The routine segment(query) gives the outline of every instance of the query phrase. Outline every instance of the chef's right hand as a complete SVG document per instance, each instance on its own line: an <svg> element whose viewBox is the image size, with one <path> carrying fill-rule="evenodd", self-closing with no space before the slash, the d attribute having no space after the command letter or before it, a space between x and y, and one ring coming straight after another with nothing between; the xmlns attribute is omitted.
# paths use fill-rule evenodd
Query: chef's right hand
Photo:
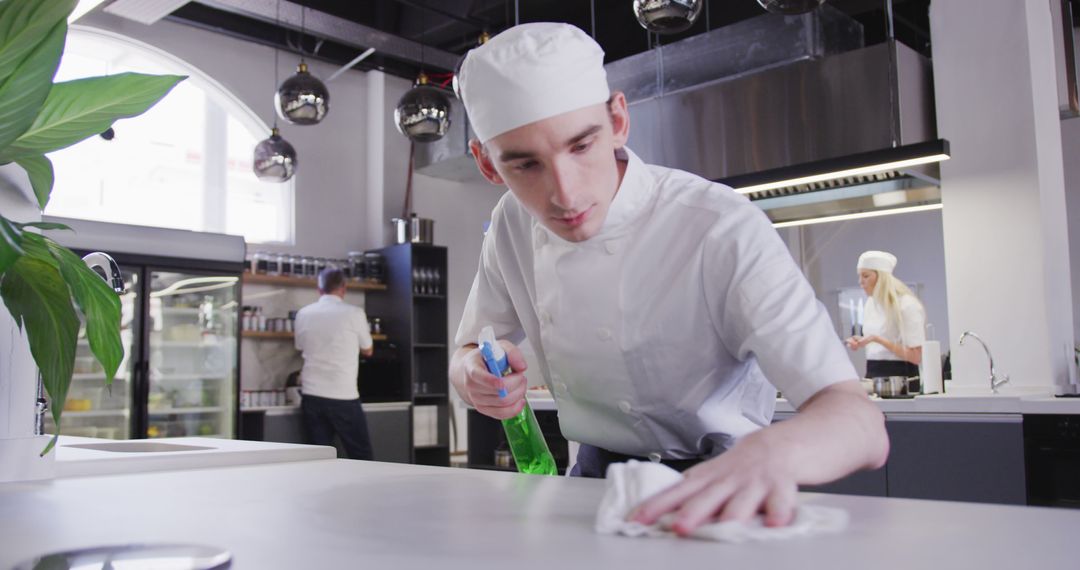
<svg viewBox="0 0 1080 570"><path fill-rule="evenodd" d="M525 394L527 387L527 381L523 373L527 368L526 362L519 348L509 341L499 340L500 344L506 353L512 373L499 379L488 371L480 352L480 348L475 348L466 354L464 361L465 377L464 386L470 400L477 411L486 415L500 420L512 417L520 413L525 404ZM499 393L500 388L505 388L506 396L500 398Z"/></svg>
<svg viewBox="0 0 1080 570"><path fill-rule="evenodd" d="M853 351L857 350L861 347L861 343L862 337L858 336L853 336L845 339L845 344L849 349Z"/></svg>

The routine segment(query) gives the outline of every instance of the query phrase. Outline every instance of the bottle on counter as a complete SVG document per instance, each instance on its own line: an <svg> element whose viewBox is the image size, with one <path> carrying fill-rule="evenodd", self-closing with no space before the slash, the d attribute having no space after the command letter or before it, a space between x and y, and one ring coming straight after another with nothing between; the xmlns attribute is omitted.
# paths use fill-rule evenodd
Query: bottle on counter
<svg viewBox="0 0 1080 570"><path fill-rule="evenodd" d="M347 265L350 269L350 275L353 280L363 280L364 274L363 252L357 251L350 251L348 254Z"/></svg>
<svg viewBox="0 0 1080 570"><path fill-rule="evenodd" d="M267 253L262 251L256 251L253 257L255 265L255 269L254 273L263 275L267 274L269 262Z"/></svg>

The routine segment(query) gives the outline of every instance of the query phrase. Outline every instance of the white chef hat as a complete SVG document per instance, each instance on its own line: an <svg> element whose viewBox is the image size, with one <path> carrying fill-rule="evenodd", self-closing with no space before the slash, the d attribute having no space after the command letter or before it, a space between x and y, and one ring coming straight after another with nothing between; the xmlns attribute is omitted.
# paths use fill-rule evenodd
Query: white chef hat
<svg viewBox="0 0 1080 570"><path fill-rule="evenodd" d="M519 25L505 30L484 44L468 52L458 74L459 91L471 124L480 142L484 143L501 134L527 124L607 101L611 95L603 65L604 52L596 42L576 26L562 23L537 22Z"/></svg>
<svg viewBox="0 0 1080 570"><path fill-rule="evenodd" d="M861 254L858 260L857 270L868 269L882 271L892 273L897 263L897 258L893 254L882 251L870 250Z"/></svg>

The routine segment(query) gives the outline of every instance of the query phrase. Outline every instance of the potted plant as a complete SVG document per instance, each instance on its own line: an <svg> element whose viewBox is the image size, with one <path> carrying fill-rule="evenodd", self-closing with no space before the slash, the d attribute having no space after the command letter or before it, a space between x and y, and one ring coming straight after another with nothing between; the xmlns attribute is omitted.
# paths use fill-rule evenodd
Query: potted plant
<svg viewBox="0 0 1080 570"><path fill-rule="evenodd" d="M26 171L38 208L45 210L55 179L47 154L108 130L116 120L140 115L155 104L185 77L128 73L53 83L64 47L68 28L67 19L79 0L0 0L0 165L14 164ZM64 403L72 377L81 313L91 351L104 368L106 383L110 385L124 354L119 332L121 304L115 292L74 253L33 230L67 228L39 222L18 223L0 212L0 297L26 341L51 402L51 412L59 434ZM55 434L39 455L45 456L56 443ZM35 382L37 378L11 378L8 382ZM7 354L12 347L1 347Z"/></svg>

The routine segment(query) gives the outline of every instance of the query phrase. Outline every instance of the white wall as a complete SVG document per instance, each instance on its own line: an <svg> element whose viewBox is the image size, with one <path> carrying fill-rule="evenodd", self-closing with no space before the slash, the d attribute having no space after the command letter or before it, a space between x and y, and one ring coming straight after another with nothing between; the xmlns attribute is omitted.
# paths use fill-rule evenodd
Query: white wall
<svg viewBox="0 0 1080 570"><path fill-rule="evenodd" d="M283 136L294 146L298 155L295 203L295 246L252 246L256 249L343 258L347 251L382 246L369 240L367 232L367 194L382 188L369 188L366 166L368 137L367 120L368 74L351 70L329 83L330 112L320 125L298 126L278 122ZM230 91L269 125L273 124L274 54L272 48L164 20L147 26L103 13L93 13L80 20L81 24L122 34L169 52L206 73ZM282 52L279 56L278 79L282 81L294 73L298 57ZM308 60L309 68L314 75L326 79L337 67L320 61Z"/></svg>
<svg viewBox="0 0 1080 570"><path fill-rule="evenodd" d="M1067 222L1069 238L1068 243L1070 255L1070 273L1073 303L1072 308L1074 338L1080 339L1080 303L1076 303L1080 298L1080 117L1061 121L1061 131L1065 177Z"/></svg>
<svg viewBox="0 0 1080 570"><path fill-rule="evenodd" d="M840 335L849 334L839 329L838 291L843 288L858 287L858 281L855 267L859 256L864 251L873 249L889 251L899 258L895 275L907 283L920 285L919 294L927 313L927 322L933 325L934 338L940 340L951 338L948 322L947 297L941 211L931 211L780 229L782 236L798 231L802 244L801 250L794 253L817 296L825 305ZM860 368L866 359L852 353L852 359Z"/></svg>
<svg viewBox="0 0 1080 570"><path fill-rule="evenodd" d="M1072 355L1074 336L1071 287L1067 270L1069 261L1063 163L1050 3L1043 0L988 2L981 0L954 0L930 3L930 17L934 54L933 62L939 134L951 142L952 159L942 164L943 223L949 297L949 322L954 330L974 330L992 346L998 367L1013 377L1008 391L1071 390L1075 377ZM976 347L959 348L952 340L953 388L988 389L986 356Z"/></svg>

